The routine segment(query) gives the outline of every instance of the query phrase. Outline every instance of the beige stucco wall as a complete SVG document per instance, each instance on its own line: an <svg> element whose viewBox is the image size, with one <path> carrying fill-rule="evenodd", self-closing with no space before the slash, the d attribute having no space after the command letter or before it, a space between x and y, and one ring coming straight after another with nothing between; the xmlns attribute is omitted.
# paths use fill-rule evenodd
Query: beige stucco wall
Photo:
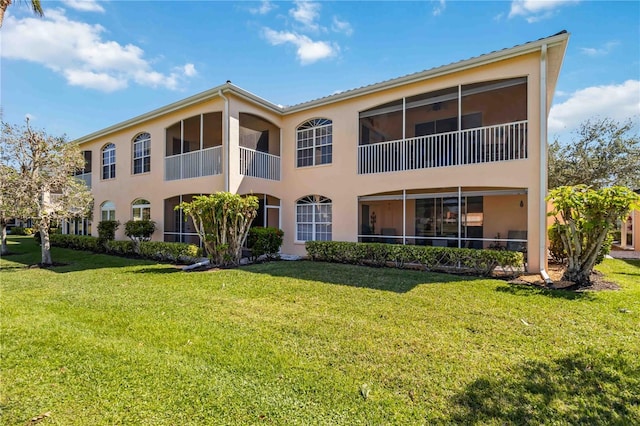
<svg viewBox="0 0 640 426"><path fill-rule="evenodd" d="M540 95L540 53L536 52L473 68L360 96L283 115L228 92L229 132L229 190L240 194L265 193L281 199L280 219L285 235L283 253L305 254L304 243L295 241L295 201L302 197L315 194L331 198L333 205L333 240L356 241L358 232L358 196L390 191L466 186L525 188L528 192L524 207L527 211L527 223L513 225L530 229L528 253L531 270L539 270L545 264L538 254L539 238L538 226L540 215L539 99ZM528 77L527 95L529 159L486 164L458 166L390 173L365 175L357 175L357 151L359 132L359 112L398 99L454 86L517 77ZM164 225L164 199L182 194L210 193L224 189L224 175L171 181L164 181L165 128L181 120L198 114L224 110L226 104L222 98L216 97L207 101L178 110L82 144L81 149L93 151L93 191L95 199L94 224L100 220L100 204L108 199L116 204L116 218L123 223L131 219L131 202L137 198L147 198L151 203L151 218L159 225L153 240L162 240ZM239 149L240 117L243 113L255 115L282 129L277 141L270 138L270 149L281 154L281 181L272 181L239 175ZM333 160L330 165L296 168L296 127L311 118L327 118L333 121ZM143 131L151 133L151 173L132 175L132 137ZM116 145L116 179L101 180L101 147L110 142ZM412 230L414 207L409 208L407 204L407 228ZM124 238L122 227L117 234L117 238ZM484 235L491 235L492 230L486 230ZM223 168L226 162L223 155Z"/></svg>

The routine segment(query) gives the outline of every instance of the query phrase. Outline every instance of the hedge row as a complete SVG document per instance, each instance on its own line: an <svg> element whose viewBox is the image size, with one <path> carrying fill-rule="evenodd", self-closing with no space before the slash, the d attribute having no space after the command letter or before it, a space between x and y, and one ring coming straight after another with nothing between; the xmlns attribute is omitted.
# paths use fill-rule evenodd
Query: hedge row
<svg viewBox="0 0 640 426"><path fill-rule="evenodd" d="M372 243L339 242L327 241L308 241L306 245L307 252L311 260L382 267L391 264L398 268L404 268L409 264L418 265L423 269L429 271L439 271L451 273L460 273L487 276L493 275L496 268L500 268L502 274L510 275L519 273L524 263L522 252L424 246Z"/></svg>
<svg viewBox="0 0 640 426"><path fill-rule="evenodd" d="M51 245L61 247L123 256L138 257L165 262L169 262L187 264L197 261L201 256L201 250L194 244L161 242L139 242L139 254L135 250L135 244L131 241L126 241L110 240L100 244L99 239L91 236L52 234L50 238Z"/></svg>

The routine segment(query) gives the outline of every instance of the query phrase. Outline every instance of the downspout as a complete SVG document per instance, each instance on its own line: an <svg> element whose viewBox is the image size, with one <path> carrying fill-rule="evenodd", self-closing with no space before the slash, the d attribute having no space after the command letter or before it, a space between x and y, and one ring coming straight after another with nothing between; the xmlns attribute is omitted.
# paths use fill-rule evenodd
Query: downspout
<svg viewBox="0 0 640 426"><path fill-rule="evenodd" d="M541 49L540 76L540 171L539 194L539 256L543 266L540 273L546 284L553 284L545 268L547 255L546 246L546 225L547 221L546 200L546 196L548 184L547 175L547 110L547 96L546 92L547 86L547 44L542 44Z"/></svg>
<svg viewBox="0 0 640 426"><path fill-rule="evenodd" d="M230 147L229 134L229 101L227 97L223 93L221 88L218 92L218 94L224 101L224 105L222 122L223 132L223 147L224 169L223 173L224 179L224 191L229 193L230 181L229 183L230 177L229 168L230 164L229 151Z"/></svg>

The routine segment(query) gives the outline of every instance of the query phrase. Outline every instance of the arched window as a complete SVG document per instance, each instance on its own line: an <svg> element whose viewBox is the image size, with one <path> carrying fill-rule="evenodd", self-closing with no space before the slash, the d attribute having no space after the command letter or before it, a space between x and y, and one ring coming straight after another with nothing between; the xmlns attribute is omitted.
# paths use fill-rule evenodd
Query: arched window
<svg viewBox="0 0 640 426"><path fill-rule="evenodd" d="M151 138L150 134L145 132L140 134L133 139L133 173L137 174L150 172L150 146Z"/></svg>
<svg viewBox="0 0 640 426"><path fill-rule="evenodd" d="M102 152L102 179L112 179L116 177L116 168L115 170L116 162L116 151L114 143L109 143L103 147Z"/></svg>
<svg viewBox="0 0 640 426"><path fill-rule="evenodd" d="M101 204L101 221L116 220L115 217L115 204L111 201L106 201Z"/></svg>
<svg viewBox="0 0 640 426"><path fill-rule="evenodd" d="M297 150L297 167L303 167L324 164L330 164L332 161L332 121L324 118L309 120L298 127L296 132Z"/></svg>
<svg viewBox="0 0 640 426"><path fill-rule="evenodd" d="M145 199L136 199L132 204L132 216L133 220L150 220L150 202Z"/></svg>
<svg viewBox="0 0 640 426"><path fill-rule="evenodd" d="M310 195L299 199L296 203L296 241L310 241L314 240L321 241L328 241L332 240L332 201L327 197L316 195Z"/></svg>

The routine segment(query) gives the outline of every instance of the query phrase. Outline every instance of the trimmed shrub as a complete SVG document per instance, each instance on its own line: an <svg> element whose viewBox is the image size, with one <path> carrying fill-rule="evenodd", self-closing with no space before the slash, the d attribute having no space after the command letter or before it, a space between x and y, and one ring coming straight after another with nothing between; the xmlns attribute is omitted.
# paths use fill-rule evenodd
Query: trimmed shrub
<svg viewBox="0 0 640 426"><path fill-rule="evenodd" d="M52 234L51 239L52 246L79 250L83 250L95 252L105 252L109 254L130 257L139 255L135 251L135 242L127 240L123 241L109 240L101 242L99 238L88 236ZM160 242L140 242L140 257L163 262L168 262L188 264L198 260L201 256L201 250L193 244Z"/></svg>
<svg viewBox="0 0 640 426"><path fill-rule="evenodd" d="M306 243L307 251L312 260L382 267L391 264L398 268L403 268L410 264L420 265L422 269L429 271L440 271L452 273L461 273L485 276L491 276L496 268L501 267L504 274L517 274L524 263L524 258L521 252L422 246L373 243L364 243L321 241L310 241Z"/></svg>
<svg viewBox="0 0 640 426"><path fill-rule="evenodd" d="M196 246L192 244L172 242L163 242L149 241L149 242L140 242L140 255L145 258L166 262L171 262L183 264L195 263L201 256L201 250Z"/></svg>
<svg viewBox="0 0 640 426"><path fill-rule="evenodd" d="M149 240L156 229L156 225L154 221L150 220L130 220L125 223L125 235L133 240L138 241L149 241Z"/></svg>
<svg viewBox="0 0 640 426"><path fill-rule="evenodd" d="M259 256L266 255L268 259L272 259L277 258L279 250L282 245L284 232L280 229L273 227L254 227L249 230L247 238L247 247L251 250L251 254L254 259L258 258Z"/></svg>
<svg viewBox="0 0 640 426"><path fill-rule="evenodd" d="M108 220L104 221L100 221L97 227L98 233L98 237L100 244L104 245L105 241L115 240L115 233L119 226L120 226L120 222L116 220Z"/></svg>
<svg viewBox="0 0 640 426"><path fill-rule="evenodd" d="M95 237L79 235L67 235L52 233L50 236L50 242L52 246L54 246L79 250L91 251L95 252L99 250L98 241Z"/></svg>
<svg viewBox="0 0 640 426"><path fill-rule="evenodd" d="M110 240L105 242L104 246L107 253L112 254L123 256L136 256L135 245L133 241L125 241Z"/></svg>

